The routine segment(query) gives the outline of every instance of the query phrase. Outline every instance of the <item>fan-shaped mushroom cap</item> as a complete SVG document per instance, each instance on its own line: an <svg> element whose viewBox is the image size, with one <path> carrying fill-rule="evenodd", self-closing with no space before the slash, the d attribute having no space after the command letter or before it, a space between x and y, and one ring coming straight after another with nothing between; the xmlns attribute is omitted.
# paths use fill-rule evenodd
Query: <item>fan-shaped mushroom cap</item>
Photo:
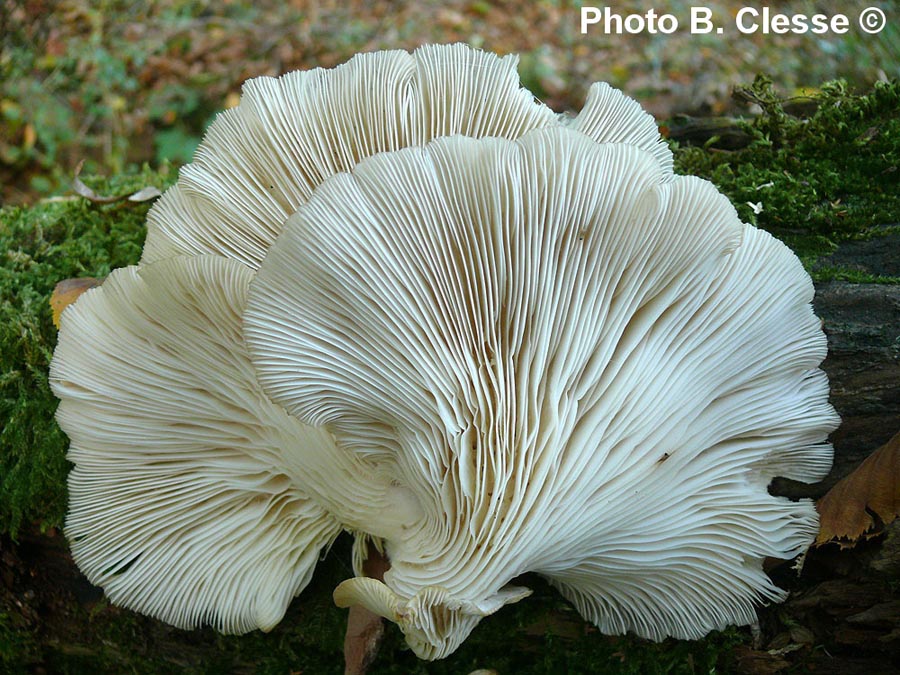
<svg viewBox="0 0 900 675"><path fill-rule="evenodd" d="M51 387L61 401L56 418L70 439L69 511L65 528L76 563L92 582L103 587L113 601L185 628L208 622L225 632L244 632L253 628L271 629L281 618L290 600L307 585L320 553L362 508L368 516L390 489L353 457L338 448L329 432L302 424L269 401L258 386L241 334L240 319L252 273L246 267L222 257L175 258L148 266L120 269L63 313L59 342L51 367ZM379 525L390 529L398 517L394 503ZM364 474L352 480L344 476L357 472Z"/></svg>
<svg viewBox="0 0 900 675"><path fill-rule="evenodd" d="M440 136L460 134L472 137L496 136L513 139L530 130L560 124L570 126L600 141L628 143L652 152L671 173L672 153L660 138L654 121L637 103L602 82L591 87L584 109L577 118L559 118L520 85L516 70L517 56L501 57L459 44L422 46L414 52L390 51L359 54L338 68L291 72L279 78L261 77L246 82L240 105L219 115L209 129L191 164L182 168L178 182L153 207L148 218L148 236L141 262L147 263L172 256L211 253L233 258L256 269L287 219L327 177L353 168L361 159L382 152L425 143Z"/></svg>
<svg viewBox="0 0 900 675"><path fill-rule="evenodd" d="M144 263L176 254L215 253L235 258L255 269L286 220L326 177L351 169L360 159L377 153L423 143L441 135L500 136L515 138L526 130L555 123L555 115L518 84L515 56L500 57L459 45L421 47L413 53L390 51L360 54L338 68L291 72L279 78L261 77L246 82L240 105L218 116L189 166L182 168L179 181L151 211Z"/></svg>
<svg viewBox="0 0 900 675"><path fill-rule="evenodd" d="M70 512L66 527L78 565L116 601L184 627L209 622L230 633L273 626L308 580L320 552L342 527L385 548L393 564L383 580L351 578L334 591L338 605L361 604L399 623L417 655L436 659L453 651L481 618L530 592L506 583L529 569L543 574L605 631L695 638L716 627L753 620L752 604L783 596L760 569L764 556L793 557L811 541L817 522L813 506L769 496L766 487L774 475L812 481L827 472L831 454L824 438L837 422L819 369L826 343L810 306L812 286L795 257L771 236L740 223L730 205L706 182L673 175L671 153L640 106L606 84L593 85L580 115L558 118L518 85L514 61L455 45L359 56L340 68L249 81L240 105L216 120L192 163L151 212L142 267L120 270L65 311L51 374L61 425L71 439Z"/></svg>
<svg viewBox="0 0 900 675"><path fill-rule="evenodd" d="M581 133L557 127L528 133L517 141L454 137L364 160L352 172L328 179L290 220L254 279L244 320L246 340L264 390L308 425L328 425L345 447L381 468L414 494L424 516L417 525L384 542L392 564L383 581L348 579L335 593L339 604L360 603L398 622L419 656L438 659L454 649L483 614L523 595L504 584L526 570L542 573L606 632L694 638L722 625L752 621L754 603L782 597L761 569L764 556L793 557L810 543L818 523L812 503L772 497L765 488L775 474L808 481L824 476L831 462L826 435L836 424L820 365L826 342L810 306L813 286L795 257L773 237L740 223L731 205L707 181L674 176L659 156L632 146L596 143Z"/></svg>
<svg viewBox="0 0 900 675"><path fill-rule="evenodd" d="M334 445L330 435L290 420L260 392L238 333L249 271L236 271L223 262L190 263L176 256L218 254L255 267L287 216L327 176L352 166L359 157L448 133L515 136L530 128L555 123L555 116L518 85L514 57L501 58L459 45L360 56L339 68L250 81L241 105L214 123L194 162L152 211L143 268L116 272L105 288L68 311L53 364L54 390L63 400L58 419L73 441L69 530L77 563L117 601L183 626L208 621L229 632L274 625L288 600L306 584L317 553L340 528L355 529L362 509L369 519L386 503L392 509L369 534L381 537L415 513L416 505L392 487L385 485L354 457L321 447ZM365 493L341 494L339 475L362 471ZM265 584L244 583L244 576L273 564ZM218 547L196 551L214 533L222 533ZM115 526L124 511L136 515L137 523ZM219 523L212 512L227 507L235 512ZM237 537L243 526L255 531L232 542L226 534ZM198 569L181 568L190 556L198 560ZM188 508L180 517L166 520L164 503L172 514ZM221 467L207 476L203 462ZM276 478L251 488L269 472ZM157 581L170 574L179 577L163 585ZM206 555L214 565L201 572Z"/></svg>

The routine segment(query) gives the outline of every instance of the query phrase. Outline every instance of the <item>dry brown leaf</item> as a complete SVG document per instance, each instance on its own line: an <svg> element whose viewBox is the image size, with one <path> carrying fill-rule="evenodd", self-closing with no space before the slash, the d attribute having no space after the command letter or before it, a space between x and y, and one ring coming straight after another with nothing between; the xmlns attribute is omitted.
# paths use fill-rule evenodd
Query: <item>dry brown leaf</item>
<svg viewBox="0 0 900 675"><path fill-rule="evenodd" d="M820 531L815 545L837 542L844 548L852 547L860 538L868 538L880 533L880 526L887 525L900 515L900 433L897 433L890 441L870 455L859 467L832 487L830 491L816 504L820 515Z"/></svg>
<svg viewBox="0 0 900 675"><path fill-rule="evenodd" d="M52 319L55 326L59 328L61 315L64 309L71 304L83 293L90 289L100 285L104 279L89 277L84 278L74 278L64 280L56 284L50 299L50 304L52 311Z"/></svg>
<svg viewBox="0 0 900 675"><path fill-rule="evenodd" d="M85 160L81 160L75 170L72 183L73 190L79 195L94 203L105 204L126 200L134 202L144 202L158 197L163 193L157 188L149 185L134 193L110 196L105 196L99 195L81 181L79 176Z"/></svg>

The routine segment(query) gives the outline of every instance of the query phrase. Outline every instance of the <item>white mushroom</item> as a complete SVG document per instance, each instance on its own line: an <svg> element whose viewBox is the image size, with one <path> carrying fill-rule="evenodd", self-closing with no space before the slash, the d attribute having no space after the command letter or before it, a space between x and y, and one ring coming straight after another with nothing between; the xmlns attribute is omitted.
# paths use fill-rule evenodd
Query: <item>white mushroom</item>
<svg viewBox="0 0 900 675"><path fill-rule="evenodd" d="M214 253L234 258L256 269L284 222L326 177L352 169L360 159L377 153L423 143L442 135L517 137L529 129L555 124L556 116L519 85L515 56L500 57L461 45L423 46L413 53L390 51L360 54L338 68L291 72L279 78L261 77L246 82L240 105L218 116L189 166L182 168L179 180L151 210L143 263L179 254Z"/></svg>
<svg viewBox="0 0 900 675"><path fill-rule="evenodd" d="M213 256L175 258L139 268L115 270L102 286L88 292L63 313L59 342L51 367L51 388L61 400L56 419L70 438L69 510L65 527L76 563L92 582L103 587L112 601L186 628L209 622L223 632L243 632L257 627L268 630L280 621L290 600L307 585L320 554L343 528L353 528L361 509L369 519L382 496L392 496L391 512L377 518L387 534L399 526L396 502L389 485L352 456L341 450L327 431L300 423L268 400L257 383L241 335L239 319L252 273L239 263Z"/></svg>
<svg viewBox="0 0 900 675"><path fill-rule="evenodd" d="M526 570L543 574L604 631L696 637L715 627L752 621L754 604L784 596L760 569L764 556L792 557L810 543L818 521L811 504L772 497L765 488L775 475L811 481L825 474L832 456L824 438L837 422L819 369L826 343L809 304L813 287L795 257L771 236L740 223L728 202L704 181L674 176L670 151L641 107L607 85L595 84L577 118L557 117L518 85L514 61L454 45L358 56L342 67L250 81L239 107L218 117L192 163L151 212L142 265L118 271L64 312L50 380L61 403L57 419L71 440L70 510L66 528L77 564L117 602L185 627L208 622L229 633L273 626L310 578L317 558L342 528L357 536L355 571L370 539L387 551L392 566L382 581L357 577L334 591L339 605L362 604L400 624L417 655L436 659L453 651L483 617L530 593L507 582Z"/></svg>
<svg viewBox="0 0 900 675"><path fill-rule="evenodd" d="M338 68L291 72L279 78L261 77L246 82L240 105L217 116L191 163L181 169L179 180L150 210L143 264L175 255L217 254L236 259L256 270L286 220L328 176L352 169L362 158L452 135L515 138L532 129L559 125L570 126L600 141L627 143L651 151L670 173L673 155L659 136L654 120L635 102L602 82L591 86L583 111L575 118L558 117L518 83L516 55L501 57L459 44L422 46L414 52L392 51L359 54Z"/></svg>
<svg viewBox="0 0 900 675"><path fill-rule="evenodd" d="M596 143L581 133L556 127L532 132L516 141L454 137L364 160L352 172L327 179L291 219L266 257L251 287L244 334L264 390L300 420L332 429L342 446L379 467L412 493L422 516L416 525L383 542L392 565L383 582L360 578L345 581L334 593L339 605L359 603L399 623L418 656L438 659L453 651L481 617L528 593L506 583L526 570L543 574L604 632L694 638L727 624L752 622L754 604L784 597L761 570L764 557L794 557L810 543L818 527L814 505L771 496L766 489L774 475L813 481L827 473L832 453L824 438L837 423L820 365L826 342L810 306L813 286L794 255L773 237L740 223L732 206L706 181L674 176L659 156L630 145Z"/></svg>

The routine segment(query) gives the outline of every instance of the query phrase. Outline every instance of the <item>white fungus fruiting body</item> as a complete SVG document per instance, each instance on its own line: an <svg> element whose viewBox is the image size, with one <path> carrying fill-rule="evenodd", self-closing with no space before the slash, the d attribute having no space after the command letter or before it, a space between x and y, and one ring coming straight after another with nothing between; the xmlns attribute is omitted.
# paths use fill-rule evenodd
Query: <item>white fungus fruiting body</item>
<svg viewBox="0 0 900 675"><path fill-rule="evenodd" d="M251 273L244 267L218 257L173 259L140 269L133 267L115 271L102 286L66 310L51 370L54 392L62 400L56 418L71 440L69 458L75 465L69 477L70 507L66 528L75 561L93 582L102 585L112 600L186 628L206 621L227 632L242 632L258 626L268 630L279 621L295 592L307 584L320 552L341 531L341 525L303 489L305 469L290 457L293 446L313 446L312 452L329 452L333 441L327 432L301 424L263 396L250 367L235 312L244 302Z"/></svg>
<svg viewBox="0 0 900 675"><path fill-rule="evenodd" d="M528 130L556 124L556 116L519 84L515 56L500 57L459 45L421 47L412 54L400 50L360 54L338 68L291 72L279 78L259 77L244 84L240 105L219 115L190 164L181 169L178 183L165 193L148 217L148 235L142 259L144 263L175 255L212 253L234 258L256 269L286 220L326 177L351 169L364 157L426 142L445 135L517 137Z"/></svg>
<svg viewBox="0 0 900 675"><path fill-rule="evenodd" d="M241 105L219 117L191 165L152 211L142 266L121 270L65 311L51 377L74 464L67 531L78 565L116 601L184 627L208 622L229 633L273 626L309 579L319 554L343 528L356 535L356 574L369 539L385 550L392 564L383 582L358 576L335 589L338 605L360 604L398 623L418 656L439 659L455 650L481 618L530 593L508 582L528 570L543 575L605 632L692 638L724 625L754 621L754 605L784 597L761 570L764 557L792 558L809 546L818 525L813 505L771 496L766 489L775 475L812 482L826 474L832 457L825 437L837 425L820 365L827 345L811 308L812 284L794 255L770 235L741 223L727 200L705 181L673 174L671 153L640 106L606 84L593 85L581 115L558 118L518 86L514 62L456 45L358 56L343 67L248 82Z"/></svg>
<svg viewBox="0 0 900 675"><path fill-rule="evenodd" d="M579 132L559 128L530 132L517 141L455 137L362 161L352 173L329 178L291 219L252 282L244 332L263 387L272 398L308 424L323 425L414 493L424 518L400 538L384 542L391 566L381 587L371 580L349 579L335 593L340 604L362 603L399 623L419 656L438 659L454 649L482 615L524 595L504 585L527 570L542 573L606 632L693 638L729 623L753 621L753 604L783 596L761 570L764 557L794 557L810 543L818 523L812 503L773 497L765 489L776 474L804 480L822 478L831 460L823 436L834 423L824 374L816 368L825 354L825 340L810 307L812 285L796 258L772 237L740 223L731 205L708 182L670 175L652 155L625 144L597 144Z"/></svg>

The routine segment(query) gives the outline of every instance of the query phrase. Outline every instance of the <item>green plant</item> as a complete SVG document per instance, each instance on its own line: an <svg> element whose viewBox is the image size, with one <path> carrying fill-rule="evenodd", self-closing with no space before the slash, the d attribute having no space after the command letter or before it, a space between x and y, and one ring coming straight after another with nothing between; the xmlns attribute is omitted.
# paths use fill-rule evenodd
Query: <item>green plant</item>
<svg viewBox="0 0 900 675"><path fill-rule="evenodd" d="M65 278L81 276L105 276L111 269L138 262L143 241L147 204L95 207L83 199L46 203L31 208L9 207L0 211L0 403L0 531L15 536L24 523L34 523L44 529L61 525L65 506L66 440L52 419L57 404L48 386L48 370L57 332L52 324L49 298L55 284ZM145 169L141 174L109 180L103 189L115 194L135 190L148 184L164 186L169 179L167 167L161 174Z"/></svg>
<svg viewBox="0 0 900 675"><path fill-rule="evenodd" d="M676 154L676 170L708 178L730 197L743 220L765 228L788 242L802 257L809 260L828 252L842 240L872 235L878 226L895 223L900 219L900 80L876 83L869 92L854 95L843 81L824 84L814 100L816 111L808 118L794 116L785 111L787 100L777 94L770 79L760 76L750 86L737 90L740 97L761 107L761 114L743 123L751 141L745 148L734 151L713 151L698 147L680 147Z"/></svg>

